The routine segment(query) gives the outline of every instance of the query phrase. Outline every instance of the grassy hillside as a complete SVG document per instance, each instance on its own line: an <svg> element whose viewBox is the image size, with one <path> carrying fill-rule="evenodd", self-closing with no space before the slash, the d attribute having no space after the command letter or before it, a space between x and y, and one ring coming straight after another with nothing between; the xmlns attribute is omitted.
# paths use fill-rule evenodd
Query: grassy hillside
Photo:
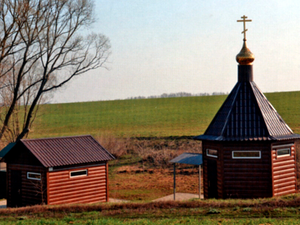
<svg viewBox="0 0 300 225"><path fill-rule="evenodd" d="M272 104L283 119L290 127L294 132L300 134L300 91L296 91L298 92L287 92L273 93L269 93L265 94L268 99Z"/></svg>
<svg viewBox="0 0 300 225"><path fill-rule="evenodd" d="M227 96L203 96L199 97L170 98L158 99L123 100L113 101L89 102L79 103L57 104L42 105L29 138L76 135L83 134L91 134L95 136L99 136L105 134L121 137L125 137L178 136L192 136L202 134L205 130L224 101ZM285 92L281 93L269 93L265 95L283 118L294 131L296 133L300 133L300 92Z"/></svg>

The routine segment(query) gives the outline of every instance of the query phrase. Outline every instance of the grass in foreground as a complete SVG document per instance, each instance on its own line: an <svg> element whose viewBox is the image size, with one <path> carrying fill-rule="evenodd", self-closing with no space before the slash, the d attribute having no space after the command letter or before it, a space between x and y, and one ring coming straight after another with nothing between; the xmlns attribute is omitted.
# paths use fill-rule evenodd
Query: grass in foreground
<svg viewBox="0 0 300 225"><path fill-rule="evenodd" d="M247 200L197 200L186 202L172 202L129 203L117 204L104 203L94 204L69 205L55 206L37 206L12 209L0 209L0 224L96 224L196 224L292 224L299 224L300 206L300 194L278 198Z"/></svg>
<svg viewBox="0 0 300 225"><path fill-rule="evenodd" d="M289 225L297 225L300 223L300 219L296 219L276 218L275 219L269 218L259 218L237 219L204 219L186 218L170 219L172 218L155 220L145 219L124 220L116 219L90 219L86 220L82 219L78 219L71 217L67 217L60 220L58 219L47 219L27 220L15 222L11 222L7 221L0 224L7 225L11 224L26 225L55 225L76 224L81 225L79 224L94 225L120 225L124 224L129 225L149 225L153 224L162 225L171 224L169 225L180 224L185 224L196 225L200 224L207 225L213 225L217 224L232 225L238 224L247 225L280 225L284 224Z"/></svg>

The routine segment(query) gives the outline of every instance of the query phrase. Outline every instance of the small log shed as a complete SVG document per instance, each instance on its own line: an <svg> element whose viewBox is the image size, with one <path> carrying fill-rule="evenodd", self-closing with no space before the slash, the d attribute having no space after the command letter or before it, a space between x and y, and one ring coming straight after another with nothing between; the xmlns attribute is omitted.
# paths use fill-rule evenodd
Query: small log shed
<svg viewBox="0 0 300 225"><path fill-rule="evenodd" d="M5 162L1 162L1 160L6 153L16 144L14 143L10 143L4 148L0 151L0 199L5 198L6 198L6 164Z"/></svg>
<svg viewBox="0 0 300 225"><path fill-rule="evenodd" d="M85 136L65 137L38 139L33 139L21 140L14 145L6 155L2 159L7 165L7 207L15 207L39 204L47 204L49 205L71 203L87 203L104 202L109 200L108 191L108 161L114 159L114 156L105 149L90 135Z"/></svg>

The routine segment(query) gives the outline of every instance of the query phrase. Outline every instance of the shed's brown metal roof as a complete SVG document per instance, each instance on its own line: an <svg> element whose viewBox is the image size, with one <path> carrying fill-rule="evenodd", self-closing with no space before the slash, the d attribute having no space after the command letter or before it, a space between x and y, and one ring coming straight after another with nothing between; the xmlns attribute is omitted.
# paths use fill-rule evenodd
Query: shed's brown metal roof
<svg viewBox="0 0 300 225"><path fill-rule="evenodd" d="M115 157L111 154L96 141L93 137L89 135L83 136L63 137L40 139L26 139L19 141L24 144L33 155L41 162L43 166L47 167L51 167L71 165L87 163L92 163L112 160Z"/></svg>
<svg viewBox="0 0 300 225"><path fill-rule="evenodd" d="M264 141L277 140L300 139L300 135L294 133L284 121L272 105L267 99L264 94L260 91L255 82L250 79L239 79L239 80L219 110L204 134L196 137L194 139L205 140L228 141ZM244 68L240 68L241 72L248 72L248 70L253 68L248 67Z"/></svg>

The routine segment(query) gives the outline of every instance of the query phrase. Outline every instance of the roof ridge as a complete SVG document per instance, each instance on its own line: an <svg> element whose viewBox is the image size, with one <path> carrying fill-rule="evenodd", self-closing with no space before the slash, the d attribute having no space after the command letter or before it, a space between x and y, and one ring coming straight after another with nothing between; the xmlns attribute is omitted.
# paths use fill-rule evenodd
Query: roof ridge
<svg viewBox="0 0 300 225"><path fill-rule="evenodd" d="M276 117L281 123L280 125L282 125L286 127L291 134L293 134L293 132L280 115L275 108L271 103L261 91L254 81L249 83L251 84L251 87L253 90L253 91L256 101L260 107L259 108L261 109L260 112L264 121L265 125L266 125L269 136L278 136L278 134L273 134L272 129L269 122L268 121L266 113L264 111L268 110L261 104L262 103L258 100L258 96L255 93L259 94L262 98L267 104L268 105L270 110ZM256 91L253 89L257 89L259 91ZM271 130L271 134L270 132Z"/></svg>
<svg viewBox="0 0 300 225"><path fill-rule="evenodd" d="M259 110L258 109L259 114L263 120L264 124L266 127L267 136L271 137L266 121L266 120L261 110L263 108L259 101L258 100L256 94L256 90L255 92L254 87L257 87L256 83L253 81L249 82L249 83L252 90L253 96L254 96L255 102ZM259 88L257 88L259 94L262 94L263 98L268 102L269 102L265 96L264 96Z"/></svg>
<svg viewBox="0 0 300 225"><path fill-rule="evenodd" d="M116 158L108 151L96 140L90 135L80 136L67 137L49 138L43 139L21 140L20 143L26 147L40 162L44 167L50 167L72 165L87 163L102 162L111 160Z"/></svg>
<svg viewBox="0 0 300 225"><path fill-rule="evenodd" d="M93 141L98 145L104 150L112 157L115 158L113 155L114 154L112 154L105 148L92 136L91 136Z"/></svg>
<svg viewBox="0 0 300 225"><path fill-rule="evenodd" d="M237 90L234 97L233 98L230 109L228 112L227 116L226 117L224 125L221 132L221 136L225 137L224 136L224 132L226 127L227 127L229 118L232 112L233 105L234 105L238 95L239 91L241 87L241 83L239 82L235 85L237 86L238 84Z"/></svg>
<svg viewBox="0 0 300 225"><path fill-rule="evenodd" d="M240 87L239 83L236 83L236 84L233 89L227 97L217 112L213 118L211 122L204 133L205 134L210 133L211 130L215 128L212 128L215 126L220 115L220 113L222 113L225 107L226 103L230 101L235 102L232 100L236 98L236 96L234 96L233 90L239 89ZM219 136L222 135L223 129L222 129ZM225 124L224 122L223 126L224 128L224 124Z"/></svg>
<svg viewBox="0 0 300 225"><path fill-rule="evenodd" d="M24 142L29 141L37 141L44 140L59 139L66 139L71 138L86 137L91 136L92 138L92 135L89 134L83 135L70 136L54 137L40 138L24 139L19 140L23 142L26 141Z"/></svg>

